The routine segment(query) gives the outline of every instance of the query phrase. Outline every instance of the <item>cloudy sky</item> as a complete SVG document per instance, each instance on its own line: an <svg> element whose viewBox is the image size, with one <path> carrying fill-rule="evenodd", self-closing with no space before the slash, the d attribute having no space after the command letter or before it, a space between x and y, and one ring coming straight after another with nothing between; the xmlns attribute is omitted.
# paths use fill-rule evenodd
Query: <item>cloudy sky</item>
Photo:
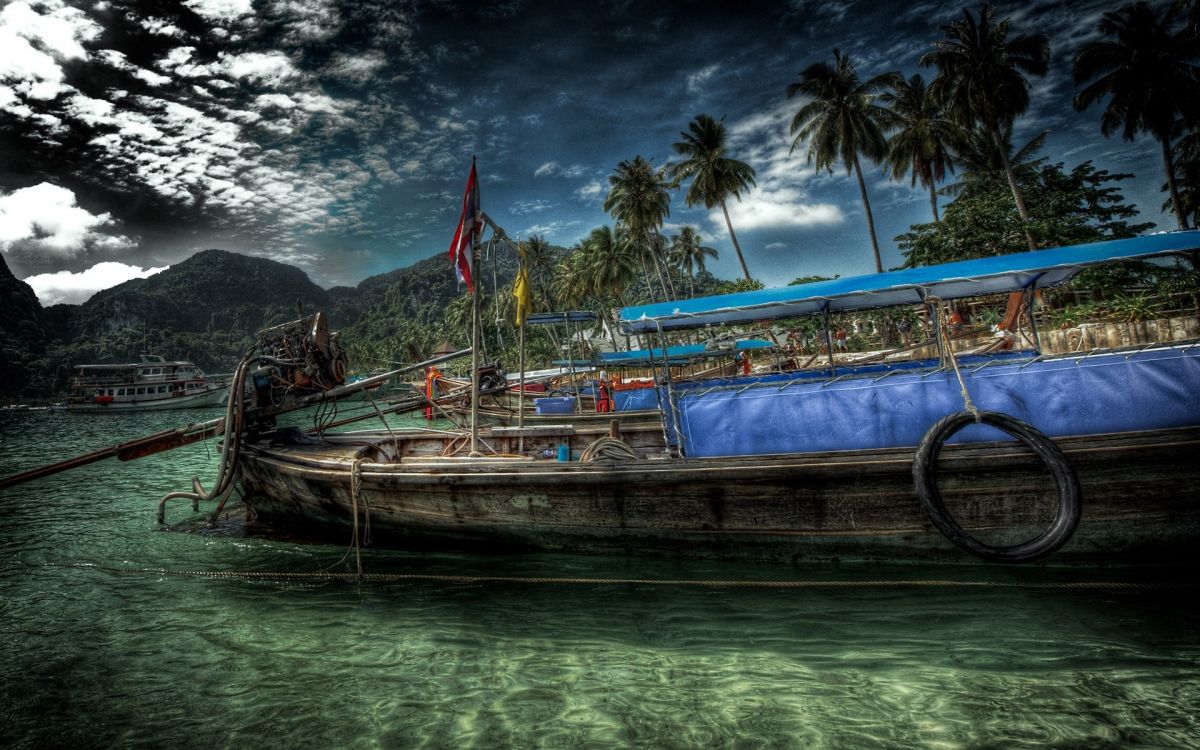
<svg viewBox="0 0 1200 750"><path fill-rule="evenodd" d="M701 112L727 119L734 153L758 170L758 188L729 208L752 274L772 286L806 274L853 274L873 271L857 188L844 172L816 174L799 151L789 156L788 122L800 104L784 93L811 62L830 60L835 46L857 58L863 76L891 70L918 72L917 59L961 7L957 2L875 0L707 3L368 0L188 0L126 1L0 0L0 248L14 274L31 282L44 303L81 301L98 289L169 266L198 250L215 247L292 262L323 286L348 285L445 250L452 234L471 157L478 156L484 209L517 238L539 233L555 244L571 245L608 219L600 208L615 164L639 154L661 166L690 119ZM1018 142L1047 127L1053 131L1044 154L1072 166L1089 158L1105 169L1138 173L1125 195L1163 228L1160 156L1154 141L1103 140L1095 112L1073 113L1069 60L1080 44L1094 38L1098 16L1120 2L1065 1L999 4L1018 32L1041 30L1052 36L1052 72L1035 83L1032 111L1018 125ZM886 266L901 262L892 238L916 221L929 221L928 196L871 168L869 185ZM721 254L712 271L734 279L738 265L718 212L686 208L679 192L673 196L668 232L692 223Z"/></svg>

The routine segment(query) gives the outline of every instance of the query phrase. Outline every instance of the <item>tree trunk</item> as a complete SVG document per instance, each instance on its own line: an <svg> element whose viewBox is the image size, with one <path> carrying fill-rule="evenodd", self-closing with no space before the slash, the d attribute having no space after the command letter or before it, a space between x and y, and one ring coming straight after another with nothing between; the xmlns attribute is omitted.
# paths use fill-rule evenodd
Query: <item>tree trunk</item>
<svg viewBox="0 0 1200 750"><path fill-rule="evenodd" d="M929 183L930 201L935 224L936 223L940 222L935 185L932 181Z"/></svg>
<svg viewBox="0 0 1200 750"><path fill-rule="evenodd" d="M862 175L861 168L856 154L853 160L853 166L857 179L863 203L877 272L882 274L883 270L880 252L877 241L873 218L864 179Z"/></svg>
<svg viewBox="0 0 1200 750"><path fill-rule="evenodd" d="M664 300L670 300L671 298L660 262L659 255L657 251L657 245L647 238L644 248L646 253L650 256L664 295Z"/></svg>
<svg viewBox="0 0 1200 750"><path fill-rule="evenodd" d="M1189 229L1179 194L1169 139L1164 137L1160 139L1162 145L1164 162L1170 196L1180 229L1185 230Z"/></svg>
<svg viewBox="0 0 1200 750"><path fill-rule="evenodd" d="M990 128L993 139L996 146L1021 220L1029 249L1034 250L1038 249L1037 243L1030 227L1031 218L1024 201L1023 195L1015 176L1006 148L1000 135L998 127L992 122Z"/></svg>
<svg viewBox="0 0 1200 750"><path fill-rule="evenodd" d="M720 202L731 240L746 280L750 282L751 278L741 249L733 229L725 201L723 198Z"/></svg>

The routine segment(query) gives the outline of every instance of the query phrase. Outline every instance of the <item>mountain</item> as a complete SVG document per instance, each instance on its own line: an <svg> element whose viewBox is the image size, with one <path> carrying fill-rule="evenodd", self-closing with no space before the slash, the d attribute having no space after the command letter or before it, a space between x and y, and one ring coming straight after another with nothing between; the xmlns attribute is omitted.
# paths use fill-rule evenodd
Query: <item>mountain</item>
<svg viewBox="0 0 1200 750"><path fill-rule="evenodd" d="M32 359L43 352L45 344L45 334L42 321L43 313L41 305L31 287L14 276L4 260L0 255L0 308L3 312L0 316L0 394L18 394L30 383L30 364Z"/></svg>
<svg viewBox="0 0 1200 750"><path fill-rule="evenodd" d="M193 332L253 332L263 327L298 317L297 302L303 304L306 313L333 308L332 298L300 269L271 260L211 249L200 252L150 277L132 280L98 293L85 302L71 321L70 337L97 336L127 328L151 328Z"/></svg>

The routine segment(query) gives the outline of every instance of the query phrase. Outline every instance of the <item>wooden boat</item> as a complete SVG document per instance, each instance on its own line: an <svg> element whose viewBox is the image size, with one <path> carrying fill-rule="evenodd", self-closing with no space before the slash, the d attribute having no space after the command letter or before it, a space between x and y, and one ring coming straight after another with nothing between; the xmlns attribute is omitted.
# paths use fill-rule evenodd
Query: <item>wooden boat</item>
<svg viewBox="0 0 1200 750"><path fill-rule="evenodd" d="M66 408L73 412L145 411L219 406L225 402L228 392L228 384L213 381L199 368L189 361L167 361L159 355L142 355L138 363L103 365L80 365L76 367Z"/></svg>
<svg viewBox="0 0 1200 750"><path fill-rule="evenodd" d="M233 468L253 512L263 520L350 526L369 522L375 536L416 545L618 551L786 559L988 559L1018 563L1055 553L1060 560L1182 559L1200 538L1200 398L1200 350L1195 342L1058 357L1004 354L960 365L943 338L943 358L872 369L831 367L826 375L736 378L695 388L664 375L662 425L621 425L615 436L603 428L571 425L482 430L485 455L465 456L463 435L437 432L370 432L317 436L271 431L239 439ZM620 316L626 331L657 333L690 326L729 325L899 305L925 304L936 321L939 301L1018 290L1029 297L1035 289L1066 282L1084 268L1108 262L1178 255L1195 259L1200 232L1179 232L702 299L628 308ZM572 461L549 460L565 449Z"/></svg>

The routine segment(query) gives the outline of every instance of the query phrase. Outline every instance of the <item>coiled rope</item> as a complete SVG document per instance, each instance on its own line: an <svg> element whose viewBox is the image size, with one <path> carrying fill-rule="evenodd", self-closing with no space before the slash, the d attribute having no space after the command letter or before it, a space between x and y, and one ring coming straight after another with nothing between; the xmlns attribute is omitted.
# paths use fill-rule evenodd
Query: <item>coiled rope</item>
<svg viewBox="0 0 1200 750"><path fill-rule="evenodd" d="M629 445L620 439L609 436L604 436L591 443L580 455L580 462L588 462L601 459L616 460L637 460L637 455Z"/></svg>
<svg viewBox="0 0 1200 750"><path fill-rule="evenodd" d="M783 589L829 589L942 588L1127 591L1192 590L1200 587L1200 581L1164 581L1142 582L1104 581L980 581L947 579L803 580L609 578L403 573L364 573L323 571L309 572L285 571L226 571L182 570L146 567L134 568L113 567L84 563L48 564L48 566L130 575L147 575L222 580L309 582L417 583L555 585L695 587L710 588Z"/></svg>

